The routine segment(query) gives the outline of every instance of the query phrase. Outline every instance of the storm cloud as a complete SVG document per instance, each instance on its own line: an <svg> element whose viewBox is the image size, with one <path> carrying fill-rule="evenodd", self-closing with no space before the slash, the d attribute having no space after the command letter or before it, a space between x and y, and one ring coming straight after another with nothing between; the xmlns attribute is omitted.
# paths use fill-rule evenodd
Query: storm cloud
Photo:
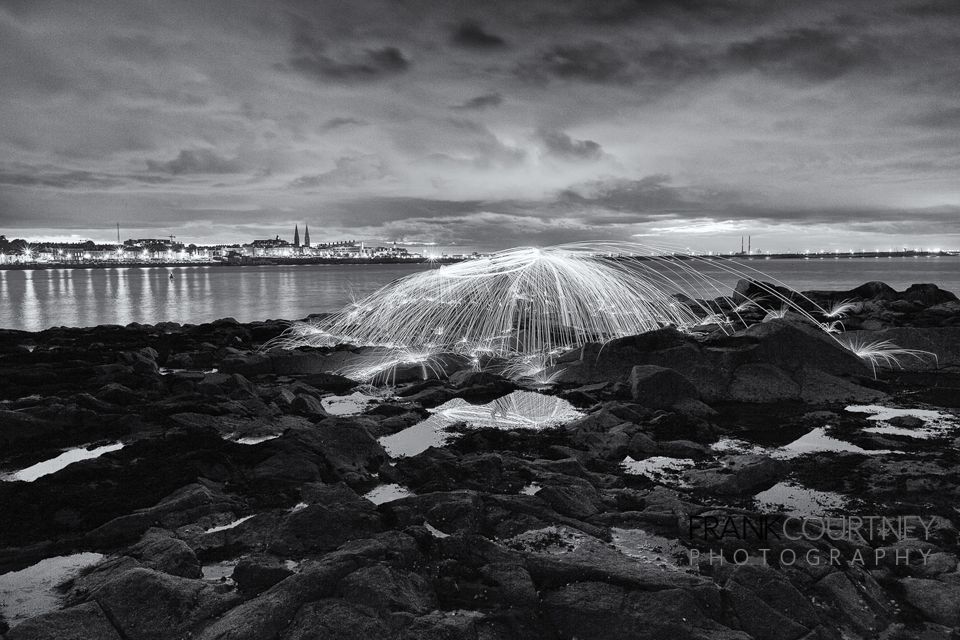
<svg viewBox="0 0 960 640"><path fill-rule="evenodd" d="M533 0L521 3L453 3L430 0L318 3L301 0L177 3L48 0L0 2L0 234L40 237L85 233L95 240L112 238L116 223L197 242L227 242L274 235L306 221L319 237L445 243L485 250L511 245L639 236L687 237L707 249L739 247L739 235L749 233L772 249L814 245L823 248L960 245L960 113L957 109L960 12L951 0L868 0L767 3L726 0Z"/></svg>

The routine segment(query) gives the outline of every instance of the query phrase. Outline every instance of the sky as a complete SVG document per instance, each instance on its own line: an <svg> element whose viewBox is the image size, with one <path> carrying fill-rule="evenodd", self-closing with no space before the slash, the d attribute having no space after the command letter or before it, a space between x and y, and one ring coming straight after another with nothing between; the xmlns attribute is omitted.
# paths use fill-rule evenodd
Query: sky
<svg viewBox="0 0 960 640"><path fill-rule="evenodd" d="M115 239L118 222L124 238L172 236L183 242L210 243L292 235L293 225L308 223L313 241L352 239L480 250L592 240L624 240L716 251L738 251L742 235L751 234L754 250L960 248L960 1L926 0L818 2L727 0L448 0L192 1L0 0L0 234L35 239Z"/></svg>

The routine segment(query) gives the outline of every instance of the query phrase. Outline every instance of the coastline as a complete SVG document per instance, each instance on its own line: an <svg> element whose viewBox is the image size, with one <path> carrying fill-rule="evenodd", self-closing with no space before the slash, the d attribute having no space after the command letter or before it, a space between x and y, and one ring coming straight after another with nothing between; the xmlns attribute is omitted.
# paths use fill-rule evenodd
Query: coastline
<svg viewBox="0 0 960 640"><path fill-rule="evenodd" d="M930 284L898 292L875 282L850 290L805 292L821 303L853 298L859 305L846 319L852 335L935 352L939 359L906 358L900 368L872 370L826 335L790 318L755 323L731 336L689 336L665 329L584 348L566 357L554 386L526 386L492 373L449 366L439 377L418 366L399 368L390 394L328 372L332 360L363 356L364 350L350 347L263 352L259 347L284 331L285 321L138 324L24 331L0 330L0 375L10 382L0 389L0 500L10 517L0 533L0 571L26 580L53 561L68 582L34 610L5 607L6 640L62 635L69 629L91 629L87 637L293 638L331 623L361 625L371 637L426 637L455 630L459 637L546 637L558 627L589 638L615 627L627 634L680 633L690 636L775 637L784 629L827 638L946 632L960 623L954 606L959 588L954 504L960 481L957 462L960 422L960 300ZM420 442L424 422L463 402L482 406L474 417L447 427L444 441ZM36 467L79 449L90 457L41 476ZM529 416L538 411L567 417L542 428ZM886 538L875 535L863 523L889 524ZM515 422L498 428L496 410ZM413 454L395 456L398 440Z"/></svg>

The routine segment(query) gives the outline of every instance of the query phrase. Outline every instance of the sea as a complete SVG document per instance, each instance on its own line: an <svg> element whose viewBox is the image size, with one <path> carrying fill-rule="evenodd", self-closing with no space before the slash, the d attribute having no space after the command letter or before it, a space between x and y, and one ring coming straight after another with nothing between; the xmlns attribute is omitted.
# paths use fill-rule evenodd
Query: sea
<svg viewBox="0 0 960 640"><path fill-rule="evenodd" d="M431 264L338 264L329 265L262 265L240 266L192 265L153 267L72 268L0 270L0 328L33 331L59 326L78 327L112 324L173 322L196 324L230 316L241 322L270 319L301 319L311 314L337 311L397 279L425 269L442 268ZM803 259L737 259L730 264L761 279L777 281L798 290L847 290L869 281L882 281L899 290L915 283L931 283L960 294L960 256L855 258L830 257ZM704 268L723 285L735 286L738 275L711 268L708 263Z"/></svg>

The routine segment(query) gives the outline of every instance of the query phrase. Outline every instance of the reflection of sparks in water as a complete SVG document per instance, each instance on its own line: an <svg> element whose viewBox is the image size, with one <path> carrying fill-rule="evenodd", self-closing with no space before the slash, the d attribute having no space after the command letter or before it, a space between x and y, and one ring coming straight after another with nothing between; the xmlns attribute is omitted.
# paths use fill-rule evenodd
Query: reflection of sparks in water
<svg viewBox="0 0 960 640"><path fill-rule="evenodd" d="M539 428L558 425L582 417L582 413L578 411L568 402L562 399L528 391L516 391L484 405L472 405L460 399L453 399L433 411L451 422L466 422L469 426L480 427L521 428Z"/></svg>
<svg viewBox="0 0 960 640"><path fill-rule="evenodd" d="M303 346L328 347L344 343L384 348L378 359L338 371L353 378L369 380L404 365L422 365L424 377L442 373L433 358L443 353L464 356L466 365L484 369L486 359L506 360L505 375L547 380L558 355L587 343L599 343L668 326L691 332L718 328L728 333L744 323L741 312L760 306L722 284L717 276L731 275L750 280L779 315L788 310L816 324L827 312L798 293L782 294L783 283L747 266L728 260L679 253L671 250L632 243L578 244L544 248L517 248L407 276L321 320L295 323L269 346L292 348Z"/></svg>
<svg viewBox="0 0 960 640"><path fill-rule="evenodd" d="M570 403L563 399L527 391L516 391L484 405L473 405L460 398L455 398L431 410L432 415L425 420L399 432L379 439L380 443L391 457L413 456L431 447L443 446L450 436L444 429L458 423L465 423L468 427L481 428L488 427L508 429L519 428L529 428L534 429L555 426L583 417Z"/></svg>

